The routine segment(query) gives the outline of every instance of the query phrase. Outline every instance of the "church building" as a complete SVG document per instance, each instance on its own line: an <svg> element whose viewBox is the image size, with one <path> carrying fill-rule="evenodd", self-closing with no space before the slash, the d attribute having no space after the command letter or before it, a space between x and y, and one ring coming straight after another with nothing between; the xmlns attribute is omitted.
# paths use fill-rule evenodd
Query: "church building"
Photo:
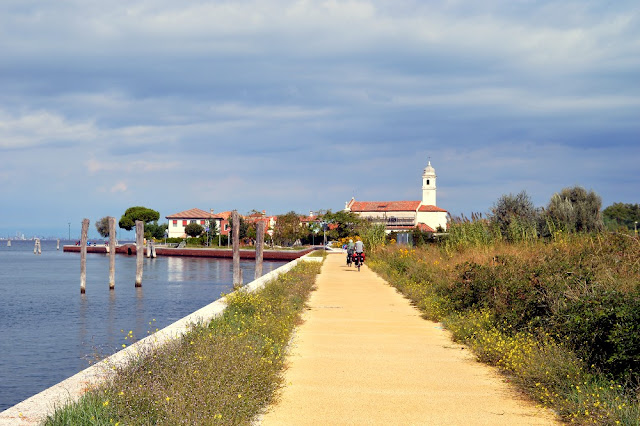
<svg viewBox="0 0 640 426"><path fill-rule="evenodd" d="M362 217L370 220L375 223L384 223L388 232L406 232L416 227L426 232L437 232L439 228L446 231L448 211L436 206L436 173L429 160L422 176L422 200L414 201L356 201L354 197L346 203L345 210L356 213Z"/></svg>

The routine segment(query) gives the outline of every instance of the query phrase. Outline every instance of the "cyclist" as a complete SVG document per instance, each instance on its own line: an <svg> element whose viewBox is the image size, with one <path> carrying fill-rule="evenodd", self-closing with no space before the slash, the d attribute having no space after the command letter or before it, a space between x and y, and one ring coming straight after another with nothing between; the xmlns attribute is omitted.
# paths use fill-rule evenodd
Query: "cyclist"
<svg viewBox="0 0 640 426"><path fill-rule="evenodd" d="M351 264L353 254L355 250L355 246L353 241L354 240L350 239L348 244L347 245L347 265L350 266Z"/></svg>
<svg viewBox="0 0 640 426"><path fill-rule="evenodd" d="M358 239L355 244L355 251L356 255L360 257L360 261L361 265L364 262L365 258L364 249L364 245L362 241Z"/></svg>

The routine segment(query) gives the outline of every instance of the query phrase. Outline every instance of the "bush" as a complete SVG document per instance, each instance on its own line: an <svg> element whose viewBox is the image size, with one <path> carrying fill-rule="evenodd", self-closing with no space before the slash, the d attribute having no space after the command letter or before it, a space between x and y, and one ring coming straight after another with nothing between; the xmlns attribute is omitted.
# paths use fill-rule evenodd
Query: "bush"
<svg viewBox="0 0 640 426"><path fill-rule="evenodd" d="M604 227L601 211L601 198L593 191L587 192L583 187L575 186L576 187L565 188L559 193L553 195L548 205L546 212L547 221L553 224L554 228L569 232L588 232L601 231Z"/></svg>
<svg viewBox="0 0 640 426"><path fill-rule="evenodd" d="M469 345L480 359L508 371L511 378L540 402L555 409L564 419L581 423L614 424L637 424L640 407L636 387L640 379L640 245L637 239L621 234L574 234L557 232L551 241L510 244L491 239L491 226L481 221L452 224L454 238L449 237L440 247L433 245L411 250L390 247L371 256L368 265L386 278L424 311L426 317L443 322L458 340ZM478 243L485 238L491 242L488 246Z"/></svg>
<svg viewBox="0 0 640 426"><path fill-rule="evenodd" d="M188 236L193 237L193 238L198 237L203 234L205 230L204 227L199 224L195 223L189 223L185 228L185 232Z"/></svg>
<svg viewBox="0 0 640 426"><path fill-rule="evenodd" d="M516 195L511 194L502 196L491 209L490 222L498 228L502 236L509 241L525 241L537 237L536 225L537 221L537 213L532 201L526 192L522 191Z"/></svg>

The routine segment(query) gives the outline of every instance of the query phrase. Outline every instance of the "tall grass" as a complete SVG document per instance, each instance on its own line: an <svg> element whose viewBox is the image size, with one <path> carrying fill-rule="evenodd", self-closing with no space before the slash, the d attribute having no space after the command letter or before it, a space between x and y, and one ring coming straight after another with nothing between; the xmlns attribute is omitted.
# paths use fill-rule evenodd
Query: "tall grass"
<svg viewBox="0 0 640 426"><path fill-rule="evenodd" d="M228 306L223 315L207 324L194 325L192 330L181 339L162 347L131 359L127 366L117 368L111 380L83 396L79 402L58 409L45 421L45 425L106 424L138 425L175 424L227 424L248 425L272 401L277 390L281 385L285 349L319 271L320 263L303 262L288 273L267 284L259 293L236 292L228 297Z"/></svg>
<svg viewBox="0 0 640 426"><path fill-rule="evenodd" d="M442 321L456 339L467 344L481 361L498 367L542 405L553 408L564 420L585 424L640 424L640 407L638 398L640 371L640 241L627 236L610 234L582 235L556 232L551 242L526 238L518 243L507 243L488 234L484 225L465 223L444 244L416 249L388 248L369 258L369 265L414 301L430 319Z"/></svg>

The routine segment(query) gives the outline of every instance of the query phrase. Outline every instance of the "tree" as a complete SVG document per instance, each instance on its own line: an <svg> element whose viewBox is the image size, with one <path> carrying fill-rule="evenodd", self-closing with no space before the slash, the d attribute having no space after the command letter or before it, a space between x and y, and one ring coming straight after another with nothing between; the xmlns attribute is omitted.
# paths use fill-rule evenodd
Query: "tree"
<svg viewBox="0 0 640 426"><path fill-rule="evenodd" d="M135 221L140 220L144 222L144 234L146 238L152 238L160 239L164 237L165 231L169 226L166 224L159 225L157 222L160 216L159 212L142 206L129 207L119 220L119 227L128 231L132 230L135 226Z"/></svg>
<svg viewBox="0 0 640 426"><path fill-rule="evenodd" d="M135 206L127 209L119 221L119 227L128 231L132 230L135 226L135 220L141 220L146 224L152 222L157 222L160 216L159 212L145 207L139 206Z"/></svg>
<svg viewBox="0 0 640 426"><path fill-rule="evenodd" d="M274 229L273 239L276 244L290 246L297 240L303 237L306 230L302 227L299 215L292 211L286 214L277 216L277 220Z"/></svg>
<svg viewBox="0 0 640 426"><path fill-rule="evenodd" d="M185 228L185 233L190 236L193 237L197 237L203 234L205 230L202 226L196 223L189 223Z"/></svg>
<svg viewBox="0 0 640 426"><path fill-rule="evenodd" d="M327 233L330 239L339 239L344 238L358 234L359 227L367 221L363 219L355 212L340 211L333 213L329 210L322 215L322 220L330 224L336 225Z"/></svg>
<svg viewBox="0 0 640 426"><path fill-rule="evenodd" d="M248 224L242 216L243 215L238 215L239 223L239 240L243 241L242 240L247 237L248 225ZM231 218L231 216L230 215L228 221L229 229L229 233L228 235L232 236L233 226L233 222Z"/></svg>
<svg viewBox="0 0 640 426"><path fill-rule="evenodd" d="M101 217L103 218L99 219L95 222L95 226L98 232L101 236L105 238L109 236L109 217Z"/></svg>
<svg viewBox="0 0 640 426"><path fill-rule="evenodd" d="M501 196L491 209L490 217L490 221L492 225L497 227L503 237L510 241L519 241L532 238L537 236L536 226L537 212L529 196L526 191L522 191L516 195L510 194Z"/></svg>
<svg viewBox="0 0 640 426"><path fill-rule="evenodd" d="M583 188L579 186L565 188L559 193L555 193L552 197L548 205L546 212L546 216L550 226L564 230L568 232L588 232L601 231L604 227L601 210L601 198L593 191L587 191Z"/></svg>
<svg viewBox="0 0 640 426"><path fill-rule="evenodd" d="M150 238L161 239L165 237L165 232L168 228L168 224L159 224L155 221L144 225L144 233L146 238Z"/></svg>
<svg viewBox="0 0 640 426"><path fill-rule="evenodd" d="M622 227L630 230L634 230L635 222L640 222L640 204L614 203L613 205L609 206L603 210L603 219L609 227L618 228Z"/></svg>

